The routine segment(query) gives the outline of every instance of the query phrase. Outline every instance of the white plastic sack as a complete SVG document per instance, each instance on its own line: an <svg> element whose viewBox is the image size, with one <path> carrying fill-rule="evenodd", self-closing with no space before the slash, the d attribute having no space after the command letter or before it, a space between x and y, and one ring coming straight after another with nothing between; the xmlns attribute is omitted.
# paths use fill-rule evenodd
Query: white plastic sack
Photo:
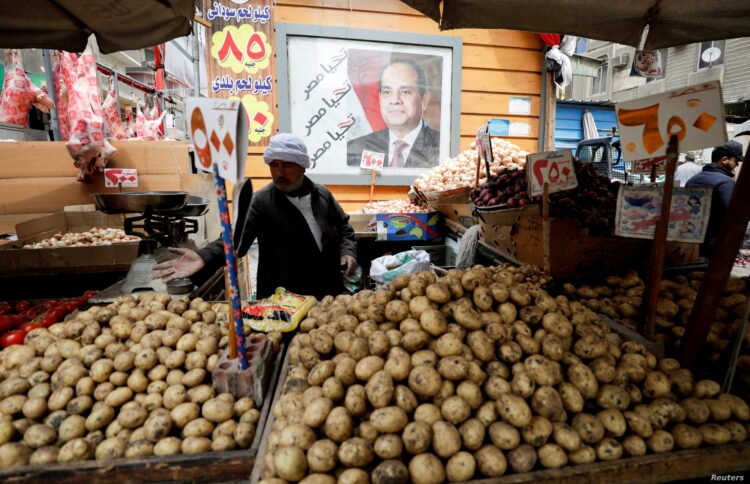
<svg viewBox="0 0 750 484"><path fill-rule="evenodd" d="M380 284L391 282L396 277L402 274L415 274L422 271L430 270L430 258L428 253L423 250L410 250L393 255L385 256L375 259L371 262L370 275L371 279Z"/></svg>

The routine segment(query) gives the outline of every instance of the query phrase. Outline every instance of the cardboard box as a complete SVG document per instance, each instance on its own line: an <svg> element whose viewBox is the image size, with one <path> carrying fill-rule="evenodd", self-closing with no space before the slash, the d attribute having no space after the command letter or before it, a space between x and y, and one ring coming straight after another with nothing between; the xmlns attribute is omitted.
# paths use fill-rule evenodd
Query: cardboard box
<svg viewBox="0 0 750 484"><path fill-rule="evenodd" d="M530 217L541 216L541 205L537 204L532 204L522 208L506 209L488 209L481 207L475 207L476 213L479 220L491 225L504 226L509 226L514 224L518 218L523 216Z"/></svg>
<svg viewBox="0 0 750 484"><path fill-rule="evenodd" d="M22 249L23 245L40 241L57 233L72 232L83 232L95 227L106 227L123 228L123 215L107 215L101 212L79 211L64 211L16 224L17 241L0 246L0 271L10 271L14 272L47 270L51 272L62 270L84 269L95 267L103 268L110 267L117 271L126 267L138 256L139 242L127 242L106 246L54 248L46 249Z"/></svg>
<svg viewBox="0 0 750 484"><path fill-rule="evenodd" d="M440 217L438 212L432 212L428 213L405 213L383 214L376 214L376 240L400 241L429 240L439 237L439 225Z"/></svg>
<svg viewBox="0 0 750 484"><path fill-rule="evenodd" d="M553 275L568 275L607 270L617 271L635 267L648 263L650 252L650 241L617 237L593 237L588 235L588 231L579 227L575 221L570 219L552 218L550 226L550 270ZM481 240L504 257L522 263L543 266L543 230L541 217L520 216L512 225L497 225L482 223ZM667 243L666 263L692 262L698 259L698 244Z"/></svg>
<svg viewBox="0 0 750 484"><path fill-rule="evenodd" d="M351 225L355 232L369 232L368 227L372 226L373 231L375 226L373 220L375 216L374 214L355 213L357 214L349 214L349 224ZM371 225L371 221L373 224Z"/></svg>

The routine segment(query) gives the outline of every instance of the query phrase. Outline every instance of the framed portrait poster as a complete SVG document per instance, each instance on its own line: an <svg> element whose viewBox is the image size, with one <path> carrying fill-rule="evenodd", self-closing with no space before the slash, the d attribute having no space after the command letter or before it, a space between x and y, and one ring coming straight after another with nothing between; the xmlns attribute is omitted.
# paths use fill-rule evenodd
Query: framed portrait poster
<svg viewBox="0 0 750 484"><path fill-rule="evenodd" d="M383 185L409 185L417 175L458 152L460 137L461 37L453 37L277 23L279 117L280 130L298 135L305 141L312 162L307 174L317 182L328 184L370 185L370 172L359 167L363 156L381 156L384 164L377 183Z"/></svg>

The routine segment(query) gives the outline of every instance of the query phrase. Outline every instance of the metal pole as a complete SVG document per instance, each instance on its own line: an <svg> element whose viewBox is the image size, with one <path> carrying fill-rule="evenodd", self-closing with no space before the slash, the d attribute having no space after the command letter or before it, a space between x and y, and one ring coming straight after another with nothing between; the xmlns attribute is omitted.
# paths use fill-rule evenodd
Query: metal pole
<svg viewBox="0 0 750 484"><path fill-rule="evenodd" d="M194 22L193 43L193 53L192 57L193 63L194 78L193 93L195 97L200 97L200 41L198 35L198 31L200 28Z"/></svg>
<svg viewBox="0 0 750 484"><path fill-rule="evenodd" d="M46 82L48 91L48 95L52 101L57 107L57 102L53 74L53 68L51 54L48 49L43 49L42 53ZM57 108L50 110L52 131L54 141L61 141L58 113Z"/></svg>
<svg viewBox="0 0 750 484"><path fill-rule="evenodd" d="M115 70L113 73L113 80L116 97L117 106L118 112L118 117L119 115L122 119L122 115L119 90L119 75Z"/></svg>

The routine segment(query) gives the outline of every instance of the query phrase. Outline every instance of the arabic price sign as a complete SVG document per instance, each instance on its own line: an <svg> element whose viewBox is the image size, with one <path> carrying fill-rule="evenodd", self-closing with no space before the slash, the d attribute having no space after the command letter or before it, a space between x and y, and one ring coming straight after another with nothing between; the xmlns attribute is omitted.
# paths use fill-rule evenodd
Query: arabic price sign
<svg viewBox="0 0 750 484"><path fill-rule="evenodd" d="M679 142L679 150L683 152L723 144L726 140L725 124L723 120L724 110L721 88L719 81L713 81L617 104L616 109L623 149L623 157L625 161L641 160L666 155L666 149L670 136L676 135Z"/></svg>
<svg viewBox="0 0 750 484"><path fill-rule="evenodd" d="M138 177L136 169L106 168L104 172L105 187L138 187Z"/></svg>
<svg viewBox="0 0 750 484"><path fill-rule="evenodd" d="M211 97L224 98L241 101L247 113L248 137L250 142L259 143L273 134L275 119L276 93L275 68L273 47L275 43L273 15L273 6L270 0L256 0L251 3L234 0L217 0L212 2L204 1L204 8L211 26L207 48L208 54L208 92Z"/></svg>
<svg viewBox="0 0 750 484"><path fill-rule="evenodd" d="M244 168L247 155L248 132L247 116L242 102L235 100L190 97L187 101L187 108L186 113L189 119L189 129L199 160L198 166L202 171L213 172L213 165L218 166L220 177L235 183L244 178Z"/></svg>
<svg viewBox="0 0 750 484"><path fill-rule="evenodd" d="M360 168L374 170L378 172L382 171L384 163L384 159L385 155L384 153L368 151L369 150L363 150L360 163Z"/></svg>
<svg viewBox="0 0 750 484"><path fill-rule="evenodd" d="M483 159L489 163L493 162L492 148L488 125L483 125L477 130L476 143L476 148L479 155L480 159Z"/></svg>
<svg viewBox="0 0 750 484"><path fill-rule="evenodd" d="M551 193L568 190L577 187L577 180L573 163L573 156L571 150L561 150L531 154L527 156L526 169L527 175L529 196L532 197L542 195L544 190L544 184L548 182L548 192Z"/></svg>
<svg viewBox="0 0 750 484"><path fill-rule="evenodd" d="M666 156L661 156L649 159L633 161L631 169L631 173L637 173L650 174L653 166L656 166L656 171L658 174L662 174L666 172Z"/></svg>
<svg viewBox="0 0 750 484"><path fill-rule="evenodd" d="M615 234L623 237L645 239L652 239L661 214L661 202L663 194L663 187L632 186L621 185L618 194L615 227ZM672 241L692 243L700 243L704 240L710 215L711 203L711 188L696 188L674 187L672 196L670 220L668 227L667 240Z"/></svg>

